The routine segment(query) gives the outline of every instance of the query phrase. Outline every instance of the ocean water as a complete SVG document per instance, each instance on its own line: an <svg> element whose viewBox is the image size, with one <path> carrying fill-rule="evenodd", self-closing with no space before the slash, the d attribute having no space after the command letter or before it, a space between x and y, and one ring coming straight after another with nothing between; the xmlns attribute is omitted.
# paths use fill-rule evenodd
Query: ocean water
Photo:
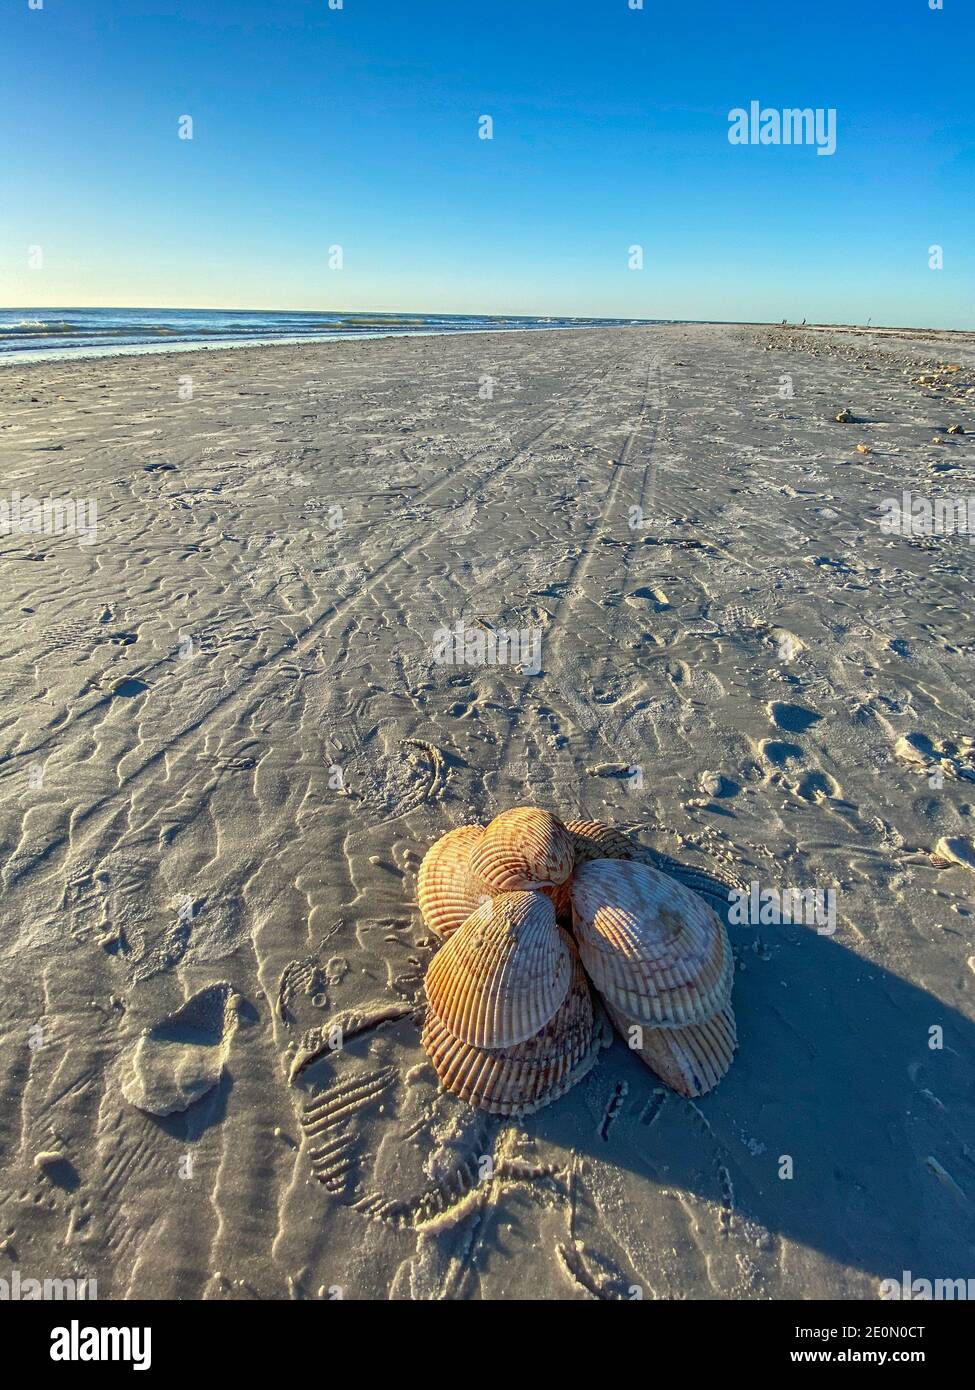
<svg viewBox="0 0 975 1390"><path fill-rule="evenodd" d="M355 313L337 312L273 312L249 310L113 309L0 309L0 363L54 358L96 356L205 347L413 334L616 326L644 321L631 320L501 316Z"/></svg>

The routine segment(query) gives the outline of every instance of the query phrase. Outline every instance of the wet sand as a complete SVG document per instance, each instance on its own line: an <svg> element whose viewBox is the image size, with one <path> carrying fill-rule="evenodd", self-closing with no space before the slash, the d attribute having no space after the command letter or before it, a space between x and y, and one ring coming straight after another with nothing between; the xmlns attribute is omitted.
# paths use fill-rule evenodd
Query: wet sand
<svg viewBox="0 0 975 1390"><path fill-rule="evenodd" d="M975 497L975 339L961 335L723 326L664 327L384 340L4 367L0 372L3 494L94 501L96 533L2 535L0 1058L0 1278L96 1278L100 1297L593 1298L877 1298L883 1279L975 1277L975 917L975 627L971 617L975 549L966 533L907 535L881 529L885 499ZM646 844L744 887L834 891L835 925L732 921L740 1054L717 1091L694 1103L668 1093L618 1040L570 1095L526 1120L491 1119L440 1093L418 1043L422 976L435 946L414 908L418 859L444 830L523 802L632 828ZM436 660L438 630L527 633L539 662L453 665Z"/></svg>

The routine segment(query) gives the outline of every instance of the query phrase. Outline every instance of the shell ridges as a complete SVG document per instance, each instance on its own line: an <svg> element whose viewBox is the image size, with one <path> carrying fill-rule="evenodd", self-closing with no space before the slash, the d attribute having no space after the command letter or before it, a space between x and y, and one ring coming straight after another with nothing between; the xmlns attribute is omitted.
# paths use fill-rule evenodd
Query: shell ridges
<svg viewBox="0 0 975 1390"><path fill-rule="evenodd" d="M500 894L476 910L435 955L427 972L425 987L430 1007L457 1040L480 1047L509 1047L531 1038L554 1014L568 994L572 974L570 949L556 925L553 906L543 894L532 891Z"/></svg>
<svg viewBox="0 0 975 1390"><path fill-rule="evenodd" d="M590 1070L604 1041L587 980L574 949L571 986L562 1005L539 1033L522 1043L507 1049L481 1049L454 1038L434 1012L429 1010L421 1039L444 1088L468 1103L495 1114L520 1115L531 1113L561 1096Z"/></svg>
<svg viewBox="0 0 975 1390"><path fill-rule="evenodd" d="M421 863L417 881L417 899L424 922L431 930L444 937L451 935L484 900L487 895L483 884L479 883L470 868L471 853L484 834L483 826L475 824L460 826L446 833L428 850Z"/></svg>
<svg viewBox="0 0 975 1390"><path fill-rule="evenodd" d="M584 864L573 877L572 896L574 928L584 966L607 1003L642 1022L661 1027L680 1027L705 1021L729 1002L733 976L733 959L724 924L702 899L668 876L641 862L603 859Z"/></svg>
<svg viewBox="0 0 975 1390"><path fill-rule="evenodd" d="M730 1068L737 1045L737 1031L735 1017L730 1003L704 1022L681 1028L651 1028L616 1009L607 1002L607 1011L618 1031L629 1041L634 1024L641 1027L640 1046L634 1048L653 1072L669 1086L680 1094L690 1098L700 1097L712 1090Z"/></svg>
<svg viewBox="0 0 975 1390"><path fill-rule="evenodd" d="M518 807L500 814L489 823L471 855L471 870L486 885L487 891L494 893L553 887L564 882L573 871L573 840L561 822L548 812L530 807Z"/></svg>

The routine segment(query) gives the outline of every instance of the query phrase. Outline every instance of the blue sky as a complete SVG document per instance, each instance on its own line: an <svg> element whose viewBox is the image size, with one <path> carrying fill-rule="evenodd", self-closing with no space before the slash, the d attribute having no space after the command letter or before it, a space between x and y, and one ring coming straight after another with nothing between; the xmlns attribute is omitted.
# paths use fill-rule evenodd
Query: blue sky
<svg viewBox="0 0 975 1390"><path fill-rule="evenodd" d="M923 0L703 0L645 0L641 11L624 0L347 0L331 11L326 0L82 0L6 1L0 21L0 57L5 103L0 213L0 305L306 308L773 320L798 319L973 327L975 116L971 82L975 13L971 0L946 0L939 12ZM827 158L808 146L732 146L727 113L754 100L766 107L836 108L837 150ZM644 270L628 270L628 247L644 247ZM928 247L943 246L944 270L929 270ZM493 117L494 139L478 140L478 117ZM342 245L344 269L328 269L328 247ZM193 140L177 138L181 115L193 116ZM31 245L44 251L41 269L27 267Z"/></svg>

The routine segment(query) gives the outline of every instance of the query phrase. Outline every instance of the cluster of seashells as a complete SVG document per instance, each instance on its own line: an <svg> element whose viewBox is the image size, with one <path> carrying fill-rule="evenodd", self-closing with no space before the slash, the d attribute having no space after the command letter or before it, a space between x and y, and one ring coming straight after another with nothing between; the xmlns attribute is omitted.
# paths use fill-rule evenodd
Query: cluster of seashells
<svg viewBox="0 0 975 1390"><path fill-rule="evenodd" d="M504 812L485 826L469 824L446 833L425 855L418 875L418 901L425 924L445 940L425 974L427 1013L421 1042L444 1088L475 1107L497 1114L520 1115L539 1109L565 1093L588 1072L611 1036L605 1014L660 1079L684 1096L698 1097L713 1088L730 1067L737 1040L731 999L734 963L724 924L702 897L654 867L646 850L627 835L600 822L562 822L548 812L524 806Z"/></svg>

